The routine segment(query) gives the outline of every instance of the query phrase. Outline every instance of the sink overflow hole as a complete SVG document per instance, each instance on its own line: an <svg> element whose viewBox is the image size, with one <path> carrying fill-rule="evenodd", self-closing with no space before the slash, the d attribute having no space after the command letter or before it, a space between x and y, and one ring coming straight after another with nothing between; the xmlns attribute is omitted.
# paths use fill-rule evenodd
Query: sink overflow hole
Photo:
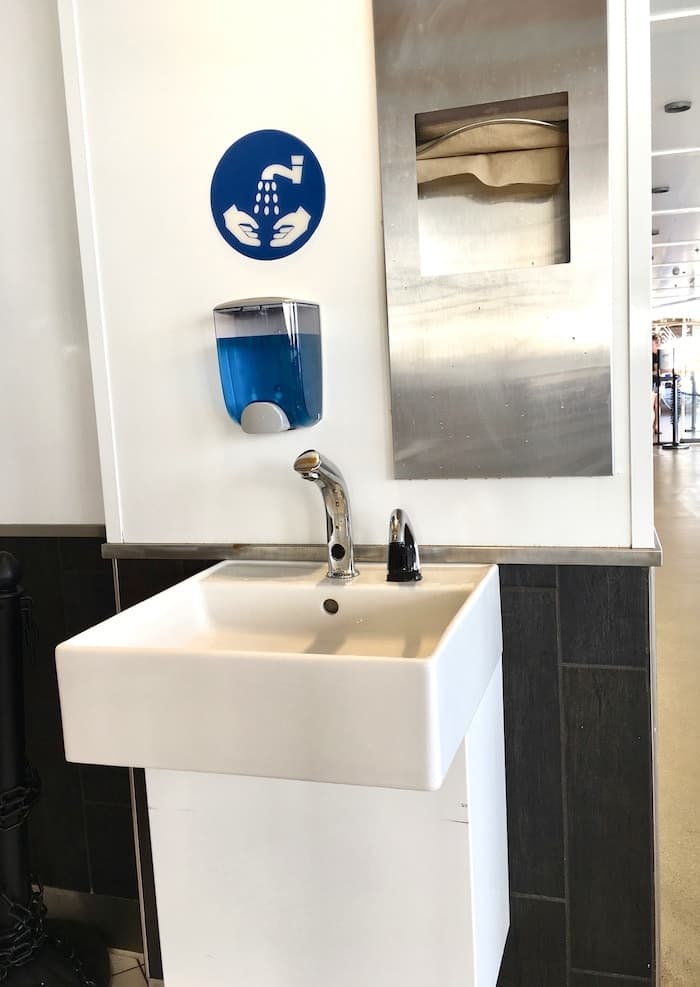
<svg viewBox="0 0 700 987"><path fill-rule="evenodd" d="M323 601L323 608L327 614L336 614L339 609L339 605L337 601L331 598L329 598Z"/></svg>

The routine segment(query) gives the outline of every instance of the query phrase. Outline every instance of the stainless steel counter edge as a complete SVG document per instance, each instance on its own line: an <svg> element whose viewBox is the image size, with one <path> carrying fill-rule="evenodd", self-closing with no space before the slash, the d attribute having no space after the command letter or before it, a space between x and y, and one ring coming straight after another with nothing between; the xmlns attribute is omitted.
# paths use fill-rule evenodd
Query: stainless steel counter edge
<svg viewBox="0 0 700 987"><path fill-rule="evenodd" d="M458 546L420 545L421 558L424 563L485 564L592 565L656 567L662 565L664 555L657 534L652 548L596 547ZM324 562L327 557L326 545L317 544L180 544L106 543L102 548L103 557L113 559L148 559ZM359 562L385 562L387 549L386 545L355 545L355 555Z"/></svg>

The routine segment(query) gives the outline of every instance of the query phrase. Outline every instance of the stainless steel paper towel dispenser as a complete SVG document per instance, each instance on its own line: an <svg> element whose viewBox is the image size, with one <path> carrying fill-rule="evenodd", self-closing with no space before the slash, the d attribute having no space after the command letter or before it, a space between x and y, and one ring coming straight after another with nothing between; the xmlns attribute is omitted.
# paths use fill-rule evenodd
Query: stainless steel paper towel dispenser
<svg viewBox="0 0 700 987"><path fill-rule="evenodd" d="M605 0L532 0L438 0L374 0L374 11L391 375L395 474L398 479L606 475L612 472L610 353L612 333L611 290L611 223L608 198L607 26Z"/></svg>

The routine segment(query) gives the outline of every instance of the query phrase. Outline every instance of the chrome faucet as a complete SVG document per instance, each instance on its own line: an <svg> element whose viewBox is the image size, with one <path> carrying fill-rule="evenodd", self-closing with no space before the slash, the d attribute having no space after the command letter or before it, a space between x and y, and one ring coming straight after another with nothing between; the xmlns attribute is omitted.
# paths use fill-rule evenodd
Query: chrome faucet
<svg viewBox="0 0 700 987"><path fill-rule="evenodd" d="M312 482L320 488L323 499L326 515L328 558L328 579L350 579L358 574L354 564L354 552L353 548L349 499L344 479L339 469L329 460L315 450L307 450L298 456L294 463L294 468L303 478Z"/></svg>

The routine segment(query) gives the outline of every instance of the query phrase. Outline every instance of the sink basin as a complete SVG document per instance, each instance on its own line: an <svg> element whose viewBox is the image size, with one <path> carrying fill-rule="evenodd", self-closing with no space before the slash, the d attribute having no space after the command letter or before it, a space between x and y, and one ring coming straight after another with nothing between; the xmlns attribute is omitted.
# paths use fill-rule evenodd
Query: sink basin
<svg viewBox="0 0 700 987"><path fill-rule="evenodd" d="M386 583L383 565L363 565L359 576L347 584L326 579L324 566L313 564L223 562L60 644L56 653L66 755L72 761L424 790L439 789L502 654L498 573L495 566L425 565L421 583Z"/></svg>

